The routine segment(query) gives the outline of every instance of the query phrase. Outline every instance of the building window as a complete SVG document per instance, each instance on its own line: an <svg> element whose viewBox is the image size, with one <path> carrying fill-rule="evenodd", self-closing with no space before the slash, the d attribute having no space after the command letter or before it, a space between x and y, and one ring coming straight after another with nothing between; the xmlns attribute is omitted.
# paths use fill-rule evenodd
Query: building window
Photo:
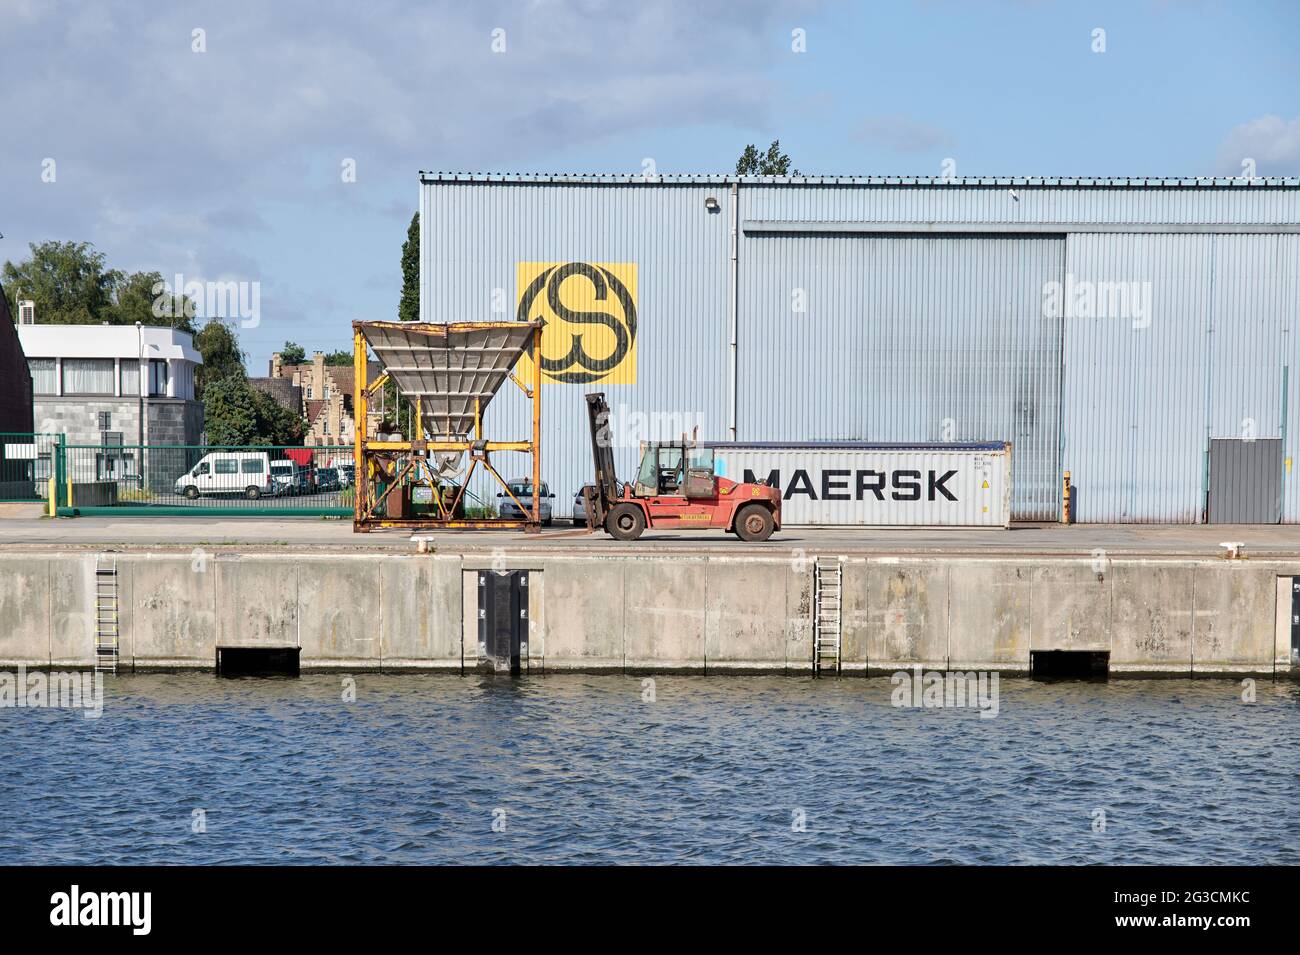
<svg viewBox="0 0 1300 955"><path fill-rule="evenodd" d="M149 384L149 396L166 396L168 389L168 364L166 360L151 360L149 364L150 379Z"/></svg>
<svg viewBox="0 0 1300 955"><path fill-rule="evenodd" d="M54 358L32 358L28 360L29 371L31 375L33 384L33 394L38 395L53 395L57 393L57 385L56 362Z"/></svg>
<svg viewBox="0 0 1300 955"><path fill-rule="evenodd" d="M120 394L124 397L138 397L140 393L140 387L139 383L140 369L138 361L123 359L120 368Z"/></svg>
<svg viewBox="0 0 1300 955"><path fill-rule="evenodd" d="M114 381L115 365L113 359L82 359L64 358L62 364L62 376L63 394L68 395L88 395L111 396L115 394L115 385Z"/></svg>
<svg viewBox="0 0 1300 955"><path fill-rule="evenodd" d="M104 450L95 454L96 470L96 479L102 481L118 481L132 479L137 474L133 452L125 453L118 448L107 445Z"/></svg>
<svg viewBox="0 0 1300 955"><path fill-rule="evenodd" d="M110 412L98 412L98 424L100 432L106 432L110 431L112 426L111 421L112 417ZM117 443L121 444L120 439Z"/></svg>

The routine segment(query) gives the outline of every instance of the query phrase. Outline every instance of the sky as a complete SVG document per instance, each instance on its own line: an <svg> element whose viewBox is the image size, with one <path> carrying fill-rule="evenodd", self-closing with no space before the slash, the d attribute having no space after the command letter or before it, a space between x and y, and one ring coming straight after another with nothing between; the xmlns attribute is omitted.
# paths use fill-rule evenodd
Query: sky
<svg viewBox="0 0 1300 955"><path fill-rule="evenodd" d="M1300 176L1300 2L939 2L884 3L675 0L564 0L449 2L91 2L0 0L0 234L0 261L27 258L29 242L90 241L118 269L159 271L169 280L258 283L258 322L237 330L252 374L264 374L271 352L290 339L310 351L349 348L353 319L395 319L401 282L400 249L418 198L418 171L641 173L648 158L659 173L730 172L745 144L778 140L804 174L1191 176L1242 175L1246 157L1257 175Z"/></svg>

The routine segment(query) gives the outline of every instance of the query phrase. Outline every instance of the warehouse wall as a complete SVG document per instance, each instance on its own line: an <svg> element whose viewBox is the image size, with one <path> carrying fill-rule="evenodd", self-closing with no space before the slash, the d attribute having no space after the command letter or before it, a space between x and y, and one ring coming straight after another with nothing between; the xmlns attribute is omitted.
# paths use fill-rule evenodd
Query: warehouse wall
<svg viewBox="0 0 1300 955"><path fill-rule="evenodd" d="M1196 522L1202 520L1207 483L1207 454L1210 438L1281 438L1283 368L1300 368L1294 329L1298 312L1293 287L1300 270L1300 237L1288 235L1071 234L1067 242L1066 271L1078 281L1134 281L1149 284L1150 315L1066 316L1062 467L1070 470L1077 489L1077 519L1088 522ZM1283 483L1283 521L1300 521L1295 478L1287 475ZM1298 447L1295 429L1289 429L1283 456L1296 459ZM1294 381L1289 381L1292 420L1297 409Z"/></svg>
<svg viewBox="0 0 1300 955"><path fill-rule="evenodd" d="M592 476L583 394L603 389L613 409L617 467L630 475L642 439L669 438L696 425L708 440L1002 440L1014 442L1014 518L1051 520L1059 513L1059 471L1072 470L1080 521L1186 521L1203 519L1209 438L1239 435L1247 418L1259 438L1281 436L1283 367L1288 367L1290 421L1283 457L1299 458L1300 366L1294 329L1300 273L1300 187L1156 183L910 182L741 180L735 209L727 177L440 177L430 174L422 186L422 318L428 322L512 318L522 292L520 263L635 263L636 325L635 381L544 385L542 472L556 494L556 514L568 514L573 493ZM1063 299L1044 299L1050 282L1135 283L1145 314L1073 314ZM527 405L508 385L485 413L488 434L499 439L528 435ZM734 220L739 261L736 434L729 434L730 246ZM555 358L580 332L589 353L608 352L614 341L602 327L555 322ZM1300 484L1291 470L1283 480L1284 520L1300 522ZM525 472L524 456L499 465L507 476Z"/></svg>

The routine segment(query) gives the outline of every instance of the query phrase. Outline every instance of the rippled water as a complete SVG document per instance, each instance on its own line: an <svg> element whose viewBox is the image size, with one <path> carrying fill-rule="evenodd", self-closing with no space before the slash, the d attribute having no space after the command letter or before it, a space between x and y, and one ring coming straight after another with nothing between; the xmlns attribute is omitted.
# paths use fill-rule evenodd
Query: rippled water
<svg viewBox="0 0 1300 955"><path fill-rule="evenodd" d="M104 717L96 722L68 710L0 709L0 744L7 756L0 782L0 863L591 863L939 863L1300 863L1300 837L1292 821L1300 794L1300 687L1260 681L1257 702L1246 705L1233 681L1118 681L1105 684L1002 680L999 716L982 720L974 709L908 710L891 707L889 680L657 676L655 702L644 702L641 678L557 676L516 680L436 675L356 675L356 702L342 703L342 676L226 680L204 674L110 677ZM205 811L206 832L192 832L195 809ZM794 810L803 810L807 831L791 831ZM1092 831L1097 809L1106 813L1106 832Z"/></svg>

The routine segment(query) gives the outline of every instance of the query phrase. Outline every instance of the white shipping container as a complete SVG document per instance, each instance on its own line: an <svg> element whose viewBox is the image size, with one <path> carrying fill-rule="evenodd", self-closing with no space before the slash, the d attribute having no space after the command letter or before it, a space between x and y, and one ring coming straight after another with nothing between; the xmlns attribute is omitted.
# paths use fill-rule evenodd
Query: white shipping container
<svg viewBox="0 0 1300 955"><path fill-rule="evenodd" d="M800 444L715 442L704 445L715 449L716 473L735 481L767 482L782 488L782 526L833 525L903 526L1009 526L1011 514L1011 444L1006 442L946 444L810 443Z"/></svg>

